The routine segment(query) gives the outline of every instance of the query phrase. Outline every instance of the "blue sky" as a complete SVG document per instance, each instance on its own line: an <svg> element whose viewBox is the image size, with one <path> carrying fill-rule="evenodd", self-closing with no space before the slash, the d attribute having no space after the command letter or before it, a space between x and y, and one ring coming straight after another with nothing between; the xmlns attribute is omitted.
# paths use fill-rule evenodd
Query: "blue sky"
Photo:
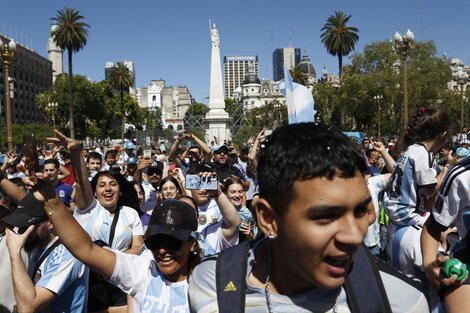
<svg viewBox="0 0 470 313"><path fill-rule="evenodd" d="M320 30L329 16L337 9L352 15L349 24L358 28L360 37L355 52L362 52L365 44L392 37L396 29L403 34L409 27L415 34L415 40L432 40L436 43L439 55L446 53L448 57L458 57L470 65L470 36L467 20L470 9L470 1L460 0L443 1L431 0L426 1L398 0L393 1L337 0L323 1L303 0L299 1L259 0L226 1L222 0L150 0L146 1L102 0L67 1L63 0L20 0L4 2L0 11L0 32L33 49L42 55L47 56L46 48L51 24L50 19L58 9L69 6L79 9L90 27L88 43L84 49L74 56L74 73L85 75L96 81L104 79L104 67L106 61L130 60L135 62L137 87L147 86L151 79L165 79L168 85L187 85L197 102L204 102L209 93L210 61L211 46L208 20L215 22L219 31L221 55L259 55L260 78L272 78L272 53L275 48L287 47L291 38L292 45L308 52L317 72L317 76L321 74L324 63L332 74L338 72L337 59L327 53L320 40ZM348 64L350 58L345 58L343 63Z"/></svg>

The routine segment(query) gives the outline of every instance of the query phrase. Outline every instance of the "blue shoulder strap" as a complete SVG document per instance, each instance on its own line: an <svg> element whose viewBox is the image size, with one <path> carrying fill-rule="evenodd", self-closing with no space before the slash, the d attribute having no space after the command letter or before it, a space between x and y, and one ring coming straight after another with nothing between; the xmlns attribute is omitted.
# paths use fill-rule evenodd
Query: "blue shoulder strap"
<svg viewBox="0 0 470 313"><path fill-rule="evenodd" d="M392 313L391 309L380 274L373 257L365 246L360 245L354 259L354 262L345 282L344 286L347 296L347 300L351 310L351 312L366 313L374 313L378 312L383 313Z"/></svg>
<svg viewBox="0 0 470 313"><path fill-rule="evenodd" d="M243 313L245 310L245 299L247 264L248 253L251 246L250 242L246 241L225 250L218 256L216 264L216 280L217 296L219 312L230 313Z"/></svg>

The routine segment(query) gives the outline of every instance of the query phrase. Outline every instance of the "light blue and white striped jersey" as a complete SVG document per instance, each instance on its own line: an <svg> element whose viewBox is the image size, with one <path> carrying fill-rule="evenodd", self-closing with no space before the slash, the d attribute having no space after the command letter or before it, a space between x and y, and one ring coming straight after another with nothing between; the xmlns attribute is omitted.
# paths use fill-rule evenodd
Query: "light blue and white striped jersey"
<svg viewBox="0 0 470 313"><path fill-rule="evenodd" d="M218 222L222 219L222 214L221 216L220 210L215 199L210 199L208 203L206 205L202 206L198 206L198 227L197 231L200 232L209 225L214 224Z"/></svg>
<svg viewBox="0 0 470 313"><path fill-rule="evenodd" d="M470 156L469 156L459 161L447 174L437 195L437 199L433 208L432 213L436 221L442 225L449 227L455 224L461 241L457 248L463 248L461 246L466 244L468 240L468 236L470 228Z"/></svg>
<svg viewBox="0 0 470 313"><path fill-rule="evenodd" d="M111 248L122 251L128 249L132 243L132 237L138 235L144 235L140 218L136 210L126 206L120 208L119 218L116 227L113 243L108 243L113 217L107 209L105 208L95 199L90 208L83 210L75 209L74 213L74 217L90 236L93 241L98 240L102 240L110 245Z"/></svg>
<svg viewBox="0 0 470 313"><path fill-rule="evenodd" d="M56 294L57 298L49 304L49 308L50 312L68 312L79 313L86 312L88 280L88 268L74 257L61 243L51 251L51 252L42 263L37 271L34 279L35 285L49 290ZM43 249L36 249L32 252L28 270L29 275L31 276L37 262L41 256L55 241L54 239L48 246Z"/></svg>
<svg viewBox="0 0 470 313"><path fill-rule="evenodd" d="M188 290L188 284L187 280L173 283L165 280L163 276L159 271L156 263L151 252L145 249L141 255L126 254L115 250L116 256L116 265L110 281L126 293L132 295L133 303L134 313L189 313Z"/></svg>
<svg viewBox="0 0 470 313"><path fill-rule="evenodd" d="M421 186L436 184L437 165L432 154L421 144L415 144L408 147L399 157L394 166L393 172L387 185L384 202L385 208L390 217L390 221L398 225L424 225L426 218L423 213L425 210L423 206L425 197L418 192L418 187Z"/></svg>

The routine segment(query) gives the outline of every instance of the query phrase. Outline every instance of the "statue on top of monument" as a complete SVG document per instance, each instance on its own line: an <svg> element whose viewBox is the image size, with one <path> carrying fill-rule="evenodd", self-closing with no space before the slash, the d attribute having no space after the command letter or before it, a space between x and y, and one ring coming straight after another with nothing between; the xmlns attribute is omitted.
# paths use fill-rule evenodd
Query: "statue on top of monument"
<svg viewBox="0 0 470 313"><path fill-rule="evenodd" d="M219 47L219 37L217 28L215 23L213 23L210 27L211 39L213 48L214 47Z"/></svg>

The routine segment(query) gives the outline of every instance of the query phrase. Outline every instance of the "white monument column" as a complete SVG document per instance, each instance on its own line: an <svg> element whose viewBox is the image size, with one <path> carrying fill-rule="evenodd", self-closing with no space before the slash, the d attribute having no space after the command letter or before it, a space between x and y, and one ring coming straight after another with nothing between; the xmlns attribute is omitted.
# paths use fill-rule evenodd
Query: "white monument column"
<svg viewBox="0 0 470 313"><path fill-rule="evenodd" d="M219 39L218 31L215 24L211 24L210 27L211 40L212 44L211 63L210 90L209 101L208 105L209 109L205 119L208 124L208 129L206 133L208 142L214 140L214 136L217 137L220 145L226 140L230 140L229 121L229 114L225 111L224 90L222 80L222 72L220 56Z"/></svg>
<svg viewBox="0 0 470 313"><path fill-rule="evenodd" d="M48 56L49 60L52 62L53 74L53 82L55 82L57 76L64 73L63 66L63 50L59 47L58 47L56 43L53 39L51 35L48 41L48 48L47 46ZM51 28L51 32L57 28L58 26L54 24L53 24Z"/></svg>

